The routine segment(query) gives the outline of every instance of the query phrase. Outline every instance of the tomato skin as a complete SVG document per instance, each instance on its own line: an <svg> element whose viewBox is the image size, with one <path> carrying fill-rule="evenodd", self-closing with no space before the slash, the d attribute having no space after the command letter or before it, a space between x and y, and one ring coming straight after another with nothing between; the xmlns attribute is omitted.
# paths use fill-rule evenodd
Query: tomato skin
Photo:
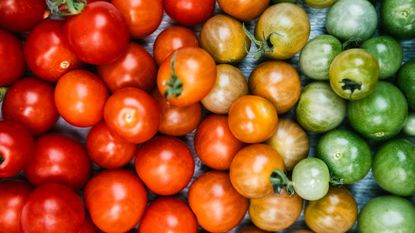
<svg viewBox="0 0 415 233"><path fill-rule="evenodd" d="M15 36L8 32L0 29L0 86L6 86L11 84L17 80L22 76L24 72L25 64L22 45L21 43ZM2 1L3 4L7 1ZM1 2L0 7L1 9Z"/></svg>
<svg viewBox="0 0 415 233"><path fill-rule="evenodd" d="M415 59L404 64L399 71L398 76L398 85L399 87L405 95L409 106L411 109L415 110Z"/></svg>
<svg viewBox="0 0 415 233"><path fill-rule="evenodd" d="M166 12L172 19L178 22L183 25L188 26L192 26L203 22L207 20L212 14L214 10L216 0L206 0L202 1L198 0L163 0L163 5Z"/></svg>
<svg viewBox="0 0 415 233"><path fill-rule="evenodd" d="M99 229L96 227L90 219L86 217L83 224L82 225L78 233L100 233Z"/></svg>
<svg viewBox="0 0 415 233"><path fill-rule="evenodd" d="M5 0L0 2L0 26L10 31L17 32L23 32L30 31L32 28L43 20L46 9L45 1L41 0Z"/></svg>
<svg viewBox="0 0 415 233"><path fill-rule="evenodd" d="M129 35L127 25L118 9L110 3L103 1L98 1L89 4L85 7L82 13L78 15L70 17L66 22L64 30L70 46L74 53L78 56L81 61L96 65L100 65L110 63L114 61L123 54L124 54L128 46Z"/></svg>
<svg viewBox="0 0 415 233"><path fill-rule="evenodd" d="M305 0L305 3L310 6L314 8L324 8L329 7L335 3L337 1L335 0Z"/></svg>
<svg viewBox="0 0 415 233"><path fill-rule="evenodd" d="M125 170L106 170L96 175L89 180L84 190L84 198L87 210L90 214L92 220L99 229L105 232L125 232L133 228L140 219L143 214L146 207L147 199L147 194L143 184L141 182L132 172ZM118 211L113 211L115 207ZM120 195L121 192L125 195Z"/></svg>
<svg viewBox="0 0 415 233"><path fill-rule="evenodd" d="M392 34L395 38L404 39L410 39L415 37L415 22L414 24L415 14L414 10L415 4L415 0L386 0L382 2L381 9L381 13L382 25L386 32Z"/></svg>
<svg viewBox="0 0 415 233"><path fill-rule="evenodd" d="M250 21L256 18L269 6L270 0L218 0L218 2L222 10L229 15L241 21Z"/></svg>
<svg viewBox="0 0 415 233"><path fill-rule="evenodd" d="M7 120L12 120L18 122L27 128L31 134L36 135L42 134L50 130L59 118L59 114L55 106L54 93L54 88L48 83L42 80L31 77L29 78L25 78L18 81L10 87L3 101L2 110L3 118Z"/></svg>
<svg viewBox="0 0 415 233"><path fill-rule="evenodd" d="M181 191L190 181L193 175L195 165L192 153L185 143L174 137L157 136L141 145L137 151L135 159L135 168L137 173L141 179L151 191L159 195L172 195Z"/></svg>
<svg viewBox="0 0 415 233"><path fill-rule="evenodd" d="M155 233L163 233L167 232L172 233L197 233L197 223L196 218L188 205L184 202L176 198L171 198L167 197L157 199L149 206L144 214L139 227L138 233L146 233L150 232Z"/></svg>
<svg viewBox="0 0 415 233"><path fill-rule="evenodd" d="M268 233L268 231L263 231L265 230L260 229L253 225L248 225L250 226L246 226L241 229L238 233Z"/></svg>
<svg viewBox="0 0 415 233"><path fill-rule="evenodd" d="M104 120L111 131L120 136L128 142L138 144L146 141L153 137L157 132L160 122L160 110L155 99L144 91L137 88L128 87L126 88L122 88L113 93L113 94L106 102L104 110Z"/></svg>
<svg viewBox="0 0 415 233"><path fill-rule="evenodd" d="M415 136L415 113L409 113L408 117L404 126L403 131L407 136Z"/></svg>
<svg viewBox="0 0 415 233"><path fill-rule="evenodd" d="M64 232L71 233L78 233L85 219L85 211L80 197L72 190L64 185L53 183L47 183L35 189L29 196L23 208L21 218L21 224L23 232L32 233L45 233L43 232L54 233Z"/></svg>

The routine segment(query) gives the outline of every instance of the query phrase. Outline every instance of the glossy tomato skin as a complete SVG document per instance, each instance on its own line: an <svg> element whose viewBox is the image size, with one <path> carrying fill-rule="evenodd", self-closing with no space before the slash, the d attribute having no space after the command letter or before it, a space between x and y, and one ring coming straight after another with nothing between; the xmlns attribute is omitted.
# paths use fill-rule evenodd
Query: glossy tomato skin
<svg viewBox="0 0 415 233"><path fill-rule="evenodd" d="M404 64L399 71L398 76L398 80L397 78L399 88L400 88L406 97L409 107L413 110L415 110L415 59Z"/></svg>
<svg viewBox="0 0 415 233"><path fill-rule="evenodd" d="M32 137L28 131L24 127L19 124L9 121L0 121L0 162L0 178L12 177L18 174L21 169L25 167L32 156L33 152L34 144Z"/></svg>
<svg viewBox="0 0 415 233"><path fill-rule="evenodd" d="M113 92L124 87L134 87L149 91L154 87L156 81L157 67L151 55L140 45L131 42L125 54L112 63L104 65L98 66L98 73L112 93Z"/></svg>
<svg viewBox="0 0 415 233"><path fill-rule="evenodd" d="M53 183L47 183L35 189L29 196L22 210L21 223L23 232L32 233L42 233L46 232L55 233L63 232L72 233L78 233L85 219L85 211L80 197L72 190L64 185Z"/></svg>
<svg viewBox="0 0 415 233"><path fill-rule="evenodd" d="M157 199L147 208L140 223L138 233L146 233L150 232L155 233L163 233L167 232L172 233L197 233L197 222L195 216L188 205L184 202L176 198L168 197Z"/></svg>
<svg viewBox="0 0 415 233"><path fill-rule="evenodd" d="M212 232L227 232L240 223L244 216L248 208L248 199L240 195L233 187L230 181L228 173L216 171L209 171L211 172L204 173L193 182L189 190L188 195L189 204L197 219L200 226L206 230Z"/></svg>
<svg viewBox="0 0 415 233"><path fill-rule="evenodd" d="M413 10L415 6L415 0L386 0L382 2L381 13L382 25L385 30L396 38L403 39L410 39L415 37L415 13Z"/></svg>
<svg viewBox="0 0 415 233"><path fill-rule="evenodd" d="M329 7L335 3L337 1L335 0L305 0L305 3L310 6L314 8L324 8ZM299 231L298 233L300 233Z"/></svg>
<svg viewBox="0 0 415 233"><path fill-rule="evenodd" d="M156 134L160 124L160 110L155 99L144 91L137 88L128 87L126 88L122 88L113 93L113 94L108 100L105 105L104 112L104 120L111 131L120 136L128 142L138 144L146 141L153 137Z"/></svg>
<svg viewBox="0 0 415 233"><path fill-rule="evenodd" d="M256 18L257 17L269 6L270 0L218 0L218 2L222 10L226 13L241 21L250 21Z"/></svg>
<svg viewBox="0 0 415 233"><path fill-rule="evenodd" d="M62 117L71 124L78 127L89 127L94 125L100 121L103 117L103 112L105 103L109 95L104 83L94 74L84 70L74 70L69 72L60 78L55 89L55 103L58 110Z"/></svg>
<svg viewBox="0 0 415 233"><path fill-rule="evenodd" d="M44 18L46 7L45 1L41 0L6 0L0 2L0 26L10 31L17 32L25 32L30 30L36 25L41 22Z"/></svg>
<svg viewBox="0 0 415 233"><path fill-rule="evenodd" d="M202 1L198 0L163 0L163 5L166 12L172 19L178 22L183 25L188 26L192 26L203 22L209 18L212 14L214 10L215 4L216 1L212 0L206 0Z"/></svg>
<svg viewBox="0 0 415 233"><path fill-rule="evenodd" d="M142 216L146 207L147 199L147 193L141 181L132 172L125 170L107 170L96 175L89 180L84 190L84 198L87 209L95 225L101 230L105 232L125 232L131 229L135 226Z"/></svg>
<svg viewBox="0 0 415 233"><path fill-rule="evenodd" d="M86 217L83 224L82 225L78 233L100 233L99 229L95 226L93 222L87 217Z"/></svg>
<svg viewBox="0 0 415 233"><path fill-rule="evenodd" d="M158 136L141 145L141 146L137 151L135 159L135 168L138 175L141 179L151 191L159 195L172 195L181 191L190 181L193 175L195 165L192 153L185 143L174 137Z"/></svg>
<svg viewBox="0 0 415 233"><path fill-rule="evenodd" d="M31 134L36 135L43 134L51 129L58 119L59 115L55 105L54 94L54 87L45 81L33 77L29 77L18 81L10 87L4 99L2 107L3 118L7 120L12 120L18 122L27 128Z"/></svg>
<svg viewBox="0 0 415 233"><path fill-rule="evenodd" d="M89 4L85 7L82 13L78 15L70 17L65 24L64 30L70 46L74 53L78 56L81 61L96 65L100 65L113 62L125 52L128 46L129 35L127 25L118 9L110 3L103 1L98 1Z"/></svg>
<svg viewBox="0 0 415 233"><path fill-rule="evenodd" d="M4 86L9 85L19 79L23 74L25 66L22 44L15 36L8 32L0 29L0 86ZM3 1L0 4L0 8L2 3L4 3L7 1Z"/></svg>
<svg viewBox="0 0 415 233"><path fill-rule="evenodd" d="M22 232L21 226L20 224L21 220L20 219L22 210L27 198L33 189L31 185L30 185L24 181L18 180L4 180L0 182L0 232Z"/></svg>

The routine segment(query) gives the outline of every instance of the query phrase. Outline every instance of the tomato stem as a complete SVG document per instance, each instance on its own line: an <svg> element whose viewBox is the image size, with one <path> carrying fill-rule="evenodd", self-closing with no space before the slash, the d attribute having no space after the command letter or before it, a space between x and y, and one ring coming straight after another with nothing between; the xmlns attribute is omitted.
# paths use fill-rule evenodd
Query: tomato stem
<svg viewBox="0 0 415 233"><path fill-rule="evenodd" d="M0 166L4 161L5 160L3 156L3 155L0 154Z"/></svg>
<svg viewBox="0 0 415 233"><path fill-rule="evenodd" d="M359 48L362 41L360 38L353 38L353 37L345 41L342 45L343 50L354 48Z"/></svg>
<svg viewBox="0 0 415 233"><path fill-rule="evenodd" d="M273 187L274 192L277 193L282 193L280 192L284 189L291 195L293 195L295 192L294 186L292 182L292 181L289 180L286 174L282 171L278 169L277 169L272 172L270 177L270 181Z"/></svg>
<svg viewBox="0 0 415 233"><path fill-rule="evenodd" d="M183 89L183 84L181 80L178 77L176 73L175 66L176 56L176 52L174 52L170 62L172 73L167 83L167 88L165 92L164 91L164 96L167 100L171 95L175 98L179 97L182 93Z"/></svg>
<svg viewBox="0 0 415 233"><path fill-rule="evenodd" d="M0 87L0 102L2 102L3 101L6 94L8 90L8 88L6 87Z"/></svg>
<svg viewBox="0 0 415 233"><path fill-rule="evenodd" d="M47 0L47 5L51 12L56 15L63 16L73 15L80 14L83 10L87 4L87 0Z"/></svg>
<svg viewBox="0 0 415 233"><path fill-rule="evenodd" d="M274 46L271 42L271 40L270 40L272 35L276 35L281 36L279 33L275 32L270 33L268 36L263 35L264 41L261 41L255 38L255 36L246 28L244 24L242 26L245 34L251 42L255 44L256 50L257 51L252 52L248 51L245 47L247 53L252 55L254 59L254 60L258 60L264 53L268 53L273 51Z"/></svg>
<svg viewBox="0 0 415 233"><path fill-rule="evenodd" d="M330 177L331 177L329 182L331 182L329 183L335 186L340 186L344 184L344 180L341 178L334 176L331 175Z"/></svg>

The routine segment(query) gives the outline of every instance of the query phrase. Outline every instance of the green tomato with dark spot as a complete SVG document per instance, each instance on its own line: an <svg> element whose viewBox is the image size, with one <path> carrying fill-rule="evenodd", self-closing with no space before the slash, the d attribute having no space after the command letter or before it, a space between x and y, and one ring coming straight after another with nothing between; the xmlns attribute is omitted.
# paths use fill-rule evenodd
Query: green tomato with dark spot
<svg viewBox="0 0 415 233"><path fill-rule="evenodd" d="M415 60L411 60L413 61L408 62L404 65L401 68L398 75L398 85L405 95L407 99L409 105L411 109L415 110Z"/></svg>
<svg viewBox="0 0 415 233"><path fill-rule="evenodd" d="M409 39L415 37L415 0L384 0L382 3L381 11L382 25L385 30L389 33L395 37L402 39Z"/></svg>

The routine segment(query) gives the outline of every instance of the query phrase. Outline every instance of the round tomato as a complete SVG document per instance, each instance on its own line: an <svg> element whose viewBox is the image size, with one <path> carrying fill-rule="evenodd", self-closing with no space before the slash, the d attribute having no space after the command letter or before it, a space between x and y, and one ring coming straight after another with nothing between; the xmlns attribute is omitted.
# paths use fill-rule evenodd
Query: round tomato
<svg viewBox="0 0 415 233"><path fill-rule="evenodd" d="M407 120L404 126L403 131L406 135L411 136L415 136L415 113L409 113Z"/></svg>
<svg viewBox="0 0 415 233"><path fill-rule="evenodd" d="M78 233L100 233L99 229L94 225L90 219L86 217L83 224L82 224L81 228Z"/></svg>
<svg viewBox="0 0 415 233"><path fill-rule="evenodd" d="M398 80L397 78L399 88L400 88L405 95L409 106L411 109L415 110L415 60L412 60L412 61L405 63L401 68L398 75Z"/></svg>
<svg viewBox="0 0 415 233"><path fill-rule="evenodd" d="M218 0L218 2L222 10L229 15L241 21L250 21L256 18L269 6L270 0Z"/></svg>
<svg viewBox="0 0 415 233"><path fill-rule="evenodd" d="M214 0L202 0L204 1L196 0L163 0L163 5L166 12L172 19L186 26L190 26L198 24L203 22L209 18L212 14L214 10L216 1Z"/></svg>
<svg viewBox="0 0 415 233"><path fill-rule="evenodd" d="M6 86L11 84L17 80L22 76L24 72L25 64L22 45L20 41L14 36L8 32L0 29L0 86ZM2 1L0 4L0 10L1 8L1 4L6 1Z"/></svg>
<svg viewBox="0 0 415 233"><path fill-rule="evenodd" d="M0 26L10 31L19 32L23 32L30 31L34 26L38 24L44 19L46 12L46 5L44 0L4 0L0 2Z"/></svg>
<svg viewBox="0 0 415 233"><path fill-rule="evenodd" d="M414 9L415 7L415 0L383 0L381 7L381 13L382 25L386 32L390 33L395 37L402 39L410 39L415 37L415 13Z"/></svg>
<svg viewBox="0 0 415 233"><path fill-rule="evenodd" d="M187 186L193 175L195 166L193 157L190 150L185 143L174 137L158 136L142 144L137 151L135 159L135 168L137 173L141 179L151 191L159 195L172 195L177 193Z"/></svg>
<svg viewBox="0 0 415 233"><path fill-rule="evenodd" d="M316 8L324 8L329 7L335 3L337 1L335 0L305 0L305 3L310 6Z"/></svg>

